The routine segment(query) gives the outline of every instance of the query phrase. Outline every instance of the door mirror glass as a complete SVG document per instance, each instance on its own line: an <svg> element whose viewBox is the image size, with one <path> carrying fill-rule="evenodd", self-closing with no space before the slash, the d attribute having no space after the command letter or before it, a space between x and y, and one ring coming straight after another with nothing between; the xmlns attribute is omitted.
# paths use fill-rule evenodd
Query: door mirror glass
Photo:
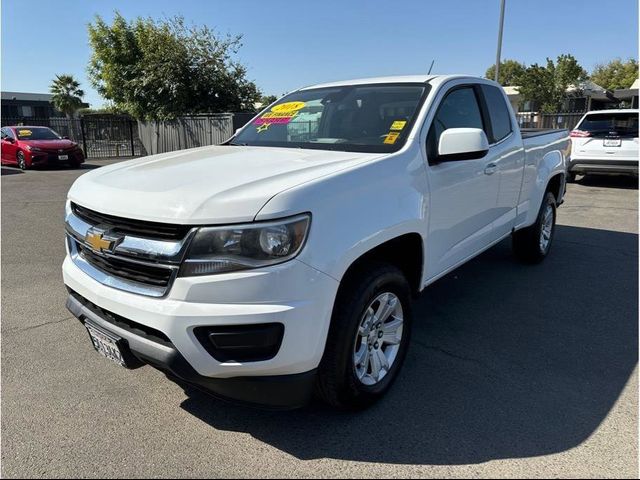
<svg viewBox="0 0 640 480"><path fill-rule="evenodd" d="M438 145L438 162L446 161L476 159L484 157L489 152L489 144L485 133L482 129L476 128L450 128L442 132Z"/></svg>

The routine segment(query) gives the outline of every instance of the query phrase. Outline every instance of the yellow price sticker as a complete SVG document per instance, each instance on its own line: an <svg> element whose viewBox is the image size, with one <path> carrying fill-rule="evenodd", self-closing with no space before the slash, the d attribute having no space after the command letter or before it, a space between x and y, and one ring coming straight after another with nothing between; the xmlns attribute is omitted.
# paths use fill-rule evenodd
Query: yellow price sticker
<svg viewBox="0 0 640 480"><path fill-rule="evenodd" d="M287 102L277 105L271 108L271 112L282 113L290 113L295 112L305 107L306 103L299 101L295 101L293 102Z"/></svg>
<svg viewBox="0 0 640 480"><path fill-rule="evenodd" d="M20 135L18 136L31 136L33 131L24 129L25 130L19 130L18 134Z"/></svg>
<svg viewBox="0 0 640 480"><path fill-rule="evenodd" d="M407 122L408 121L394 121L391 126L390 129L391 130L398 130L396 131L402 130L405 126Z"/></svg>
<svg viewBox="0 0 640 480"><path fill-rule="evenodd" d="M386 136L386 137L383 143L386 144L394 144L397 140L400 134L396 132L389 132Z"/></svg>

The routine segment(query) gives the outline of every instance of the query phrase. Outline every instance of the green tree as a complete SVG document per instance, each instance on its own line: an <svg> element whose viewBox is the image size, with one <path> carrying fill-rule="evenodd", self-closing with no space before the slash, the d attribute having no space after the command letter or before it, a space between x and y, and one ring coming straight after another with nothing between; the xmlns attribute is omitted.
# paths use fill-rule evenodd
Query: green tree
<svg viewBox="0 0 640 480"><path fill-rule="evenodd" d="M265 107L276 101L278 97L274 95L266 95L261 97L260 102L261 103L263 107Z"/></svg>
<svg viewBox="0 0 640 480"><path fill-rule="evenodd" d="M72 75L66 74L56 75L50 87L50 91L52 94L52 102L56 109L65 114L68 118L72 118L75 114L83 105L82 99L84 92L80 87L80 83L74 79Z"/></svg>
<svg viewBox="0 0 640 480"><path fill-rule="evenodd" d="M253 103L259 100L260 93L255 84L246 78L246 67L232 58L241 46L241 36L220 36L207 27L186 26L183 16L179 16L159 21L139 17L130 22L117 12L111 26L98 16L89 26L89 42L93 52L88 69L91 82L100 94L117 108L126 112L139 119L170 119L183 114L231 111L253 110Z"/></svg>
<svg viewBox="0 0 640 480"><path fill-rule="evenodd" d="M499 79L499 83L504 86L519 86L519 80L524 73L526 68L524 64L522 64L515 60L508 59L503 62L500 62ZM486 70L485 78L494 80L495 74L495 64L494 64Z"/></svg>
<svg viewBox="0 0 640 480"><path fill-rule="evenodd" d="M535 64L528 67L520 79L519 92L524 101L534 101L542 112L556 112L562 110L567 95L581 95L580 84L587 79L587 73L572 55L564 54L557 57L556 63L548 57L546 67ZM568 92L568 87L573 87L572 91Z"/></svg>
<svg viewBox="0 0 640 480"><path fill-rule="evenodd" d="M631 58L624 62L618 58L604 64L600 64L596 65L591 75L591 80L595 83L609 90L622 89L628 89L638 77L638 61Z"/></svg>

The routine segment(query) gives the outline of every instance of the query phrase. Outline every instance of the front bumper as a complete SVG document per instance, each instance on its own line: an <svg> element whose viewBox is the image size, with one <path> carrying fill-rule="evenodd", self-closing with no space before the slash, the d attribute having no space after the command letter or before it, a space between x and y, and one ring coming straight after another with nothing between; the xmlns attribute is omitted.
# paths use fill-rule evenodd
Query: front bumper
<svg viewBox="0 0 640 480"><path fill-rule="evenodd" d="M143 361L220 396L248 403L259 403L274 407L296 406L306 396L300 391L310 389L310 382L323 354L338 282L332 278L295 259L283 264L261 269L199 277L177 278L166 297L153 298L122 291L100 284L80 270L67 255L63 267L63 277L67 287L100 308L159 332L169 340L169 345L124 330L99 318L72 296L67 305L77 318L88 318L126 340L134 354ZM284 335L278 352L272 359L254 362L218 361L205 348L193 332L198 327L217 326L258 325L280 323L284 325ZM271 402L265 397L269 391L273 396L290 383L283 391L293 399L289 403L276 396Z"/></svg>
<svg viewBox="0 0 640 480"><path fill-rule="evenodd" d="M625 174L638 175L638 160L617 160L609 159L579 158L572 158L569 163L568 167L568 171L574 173L586 173L617 174Z"/></svg>
<svg viewBox="0 0 640 480"><path fill-rule="evenodd" d="M173 345L166 343L159 344L154 340L153 335L146 335L142 332L134 333L128 329L120 327L106 320L104 316L75 293L71 291L66 304L70 312L83 323L88 321L121 337L126 343L128 349L141 363L148 364L166 373L168 377L194 386L216 397L252 406L275 409L284 409L301 407L307 403L311 395L315 378L315 370L292 375L240 377L221 379L202 376L195 371Z"/></svg>
<svg viewBox="0 0 640 480"><path fill-rule="evenodd" d="M36 166L49 165L51 166L67 164L76 164L85 163L84 154L79 150L62 153L69 156L67 160L58 160L59 153L47 152L30 152L31 165Z"/></svg>

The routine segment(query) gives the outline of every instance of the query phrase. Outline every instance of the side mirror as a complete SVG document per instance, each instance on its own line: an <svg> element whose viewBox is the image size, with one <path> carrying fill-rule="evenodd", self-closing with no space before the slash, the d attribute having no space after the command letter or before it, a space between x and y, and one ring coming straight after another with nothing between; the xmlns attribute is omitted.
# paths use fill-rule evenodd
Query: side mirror
<svg viewBox="0 0 640 480"><path fill-rule="evenodd" d="M474 128L451 128L445 130L440 136L437 162L476 159L484 157L489 152L489 144L486 135L482 129Z"/></svg>

